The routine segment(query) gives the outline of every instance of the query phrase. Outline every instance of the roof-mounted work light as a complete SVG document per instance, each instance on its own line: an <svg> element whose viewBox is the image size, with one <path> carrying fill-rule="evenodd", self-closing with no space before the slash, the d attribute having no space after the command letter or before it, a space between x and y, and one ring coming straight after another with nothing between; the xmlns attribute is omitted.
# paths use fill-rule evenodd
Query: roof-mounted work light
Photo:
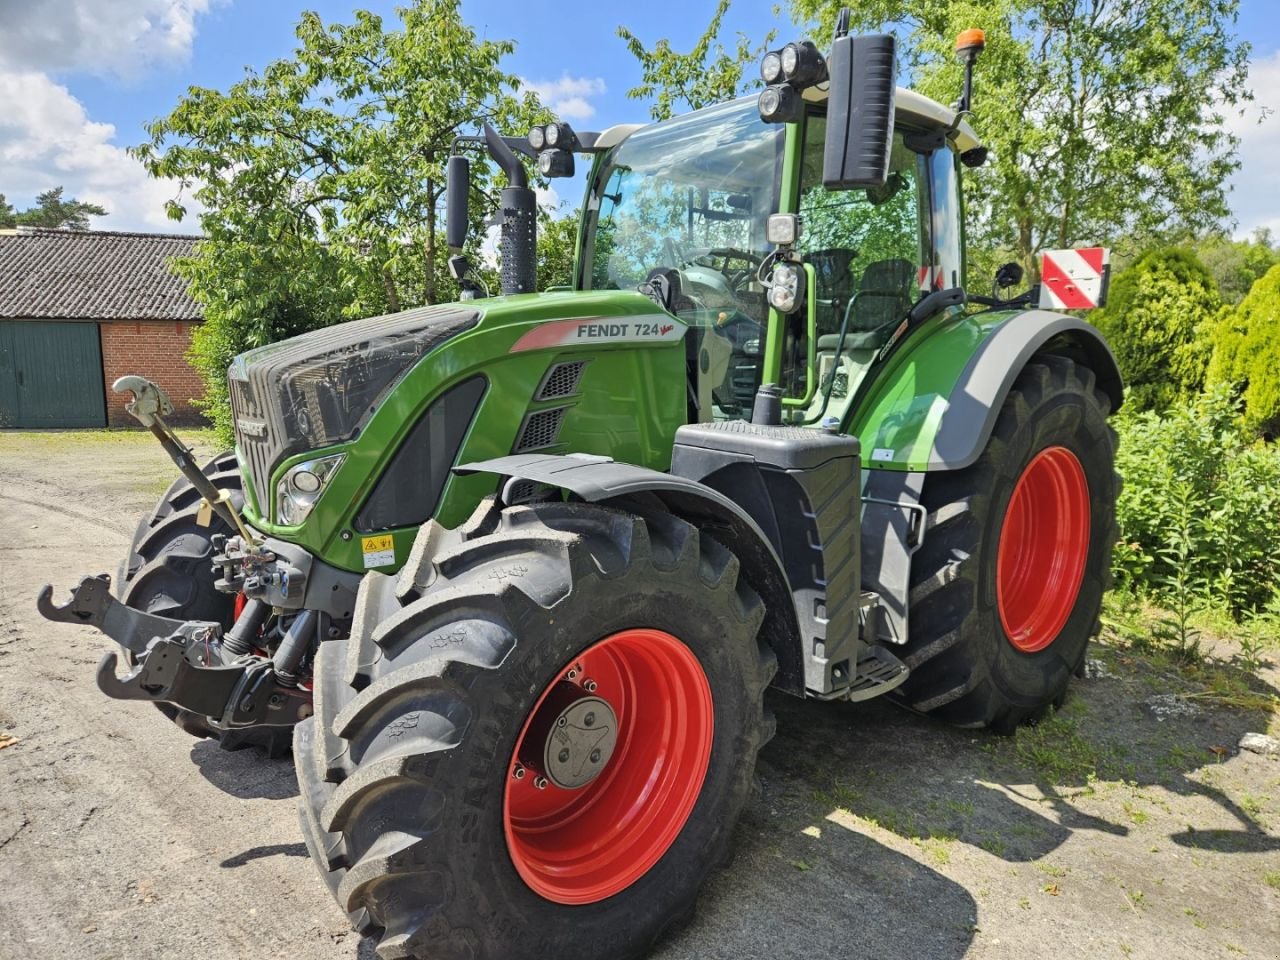
<svg viewBox="0 0 1280 960"><path fill-rule="evenodd" d="M767 85L757 101L761 119L768 123L781 123L798 122L803 112L802 90L828 80L828 70L826 60L812 41L804 40L790 43L777 50L767 52L761 62L761 76Z"/></svg>
<svg viewBox="0 0 1280 960"><path fill-rule="evenodd" d="M568 123L556 122L533 128L528 135L528 143L537 154L538 168L543 175L553 178L562 177L573 177L575 170L573 151L584 148L577 135ZM588 133L588 138L594 137Z"/></svg>
<svg viewBox="0 0 1280 960"><path fill-rule="evenodd" d="M828 78L826 62L814 43L808 40L803 40L786 44L780 51L780 62L783 75L788 83L797 89L802 89L823 82Z"/></svg>
<svg viewBox="0 0 1280 960"><path fill-rule="evenodd" d="M768 86L758 97L758 108L761 119L767 123L784 123L799 122L803 112L803 100L800 92L790 85L785 83Z"/></svg>
<svg viewBox="0 0 1280 960"><path fill-rule="evenodd" d="M783 80L783 71L780 51L770 51L765 54L761 62L761 77L767 85L775 85Z"/></svg>

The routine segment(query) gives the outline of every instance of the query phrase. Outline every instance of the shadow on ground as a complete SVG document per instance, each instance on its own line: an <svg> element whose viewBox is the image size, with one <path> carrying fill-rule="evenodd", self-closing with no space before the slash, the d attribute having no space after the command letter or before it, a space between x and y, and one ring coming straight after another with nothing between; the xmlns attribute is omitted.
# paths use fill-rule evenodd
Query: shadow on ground
<svg viewBox="0 0 1280 960"><path fill-rule="evenodd" d="M924 847L958 840L1012 863L1042 859L1080 830L1126 837L1141 815L1105 816L1081 808L1102 784L1121 784L1132 792L1156 785L1182 797L1199 797L1216 806L1214 821L1232 826L1200 829L1193 824L1167 836L1180 846L1224 852L1259 852L1280 849L1280 840L1264 831L1256 811L1246 810L1214 782L1213 770L1249 730L1264 730L1280 690L1231 663L1213 663L1210 687L1113 648L1095 647L1107 679L1075 680L1064 709L1035 727L1024 727L1011 737L945 727L880 700L863 705L822 703L775 697L772 705L778 717L778 735L761 756L761 770L773 808L794 823L811 818L875 825Z"/></svg>
<svg viewBox="0 0 1280 960"><path fill-rule="evenodd" d="M191 748L191 759L205 779L223 792L240 799L265 799L278 800L296 797L299 793L291 757L268 759L259 747L247 747L233 751L224 750L212 739L195 740Z"/></svg>

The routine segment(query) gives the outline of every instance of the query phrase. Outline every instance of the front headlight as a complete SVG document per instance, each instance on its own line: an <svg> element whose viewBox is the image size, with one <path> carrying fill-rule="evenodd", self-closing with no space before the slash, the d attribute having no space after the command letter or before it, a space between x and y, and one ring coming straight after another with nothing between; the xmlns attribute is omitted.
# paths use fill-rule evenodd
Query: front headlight
<svg viewBox="0 0 1280 960"><path fill-rule="evenodd" d="M309 515L331 477L345 459L345 453L307 461L293 466L286 472L277 485L277 523L284 525L296 525L302 523Z"/></svg>

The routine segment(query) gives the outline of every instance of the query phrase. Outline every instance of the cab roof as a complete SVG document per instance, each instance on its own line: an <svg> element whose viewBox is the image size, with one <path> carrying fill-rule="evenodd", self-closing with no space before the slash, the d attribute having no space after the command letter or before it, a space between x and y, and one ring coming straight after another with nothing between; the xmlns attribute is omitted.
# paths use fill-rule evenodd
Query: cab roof
<svg viewBox="0 0 1280 960"><path fill-rule="evenodd" d="M930 126L950 127L955 121L956 113L952 109L909 89L898 87L895 96L897 119L910 118ZM594 143L598 148L609 148L620 143L636 131L650 125L642 124L616 124L605 129ZM961 119L957 126L953 141L960 153L981 146L981 141L966 119ZM804 92L805 99L814 102L824 102L827 95L826 88L812 87Z"/></svg>

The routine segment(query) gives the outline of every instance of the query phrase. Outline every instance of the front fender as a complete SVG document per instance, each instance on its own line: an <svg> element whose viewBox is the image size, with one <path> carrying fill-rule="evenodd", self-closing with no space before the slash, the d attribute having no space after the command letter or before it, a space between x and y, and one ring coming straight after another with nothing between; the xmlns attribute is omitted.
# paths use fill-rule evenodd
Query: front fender
<svg viewBox="0 0 1280 960"><path fill-rule="evenodd" d="M1123 401L1123 382L1111 350L1095 327L1075 317L1040 310L984 312L946 320L927 328L894 353L854 415L849 430L861 440L864 468L908 471L960 470L974 462L984 449L1002 405L1019 373L1037 353L1059 353L1091 368L1114 412Z"/></svg>
<svg viewBox="0 0 1280 960"><path fill-rule="evenodd" d="M793 597L781 558L753 518L739 505L723 494L694 480L600 457L524 454L459 465L453 471L461 475L485 473L515 480L524 480L565 490L587 501L612 506L639 514L656 509L674 514L710 534L737 557L746 580L760 597L766 611L761 633L777 656L779 668L772 686L797 696L804 696L804 668L799 625Z"/></svg>

